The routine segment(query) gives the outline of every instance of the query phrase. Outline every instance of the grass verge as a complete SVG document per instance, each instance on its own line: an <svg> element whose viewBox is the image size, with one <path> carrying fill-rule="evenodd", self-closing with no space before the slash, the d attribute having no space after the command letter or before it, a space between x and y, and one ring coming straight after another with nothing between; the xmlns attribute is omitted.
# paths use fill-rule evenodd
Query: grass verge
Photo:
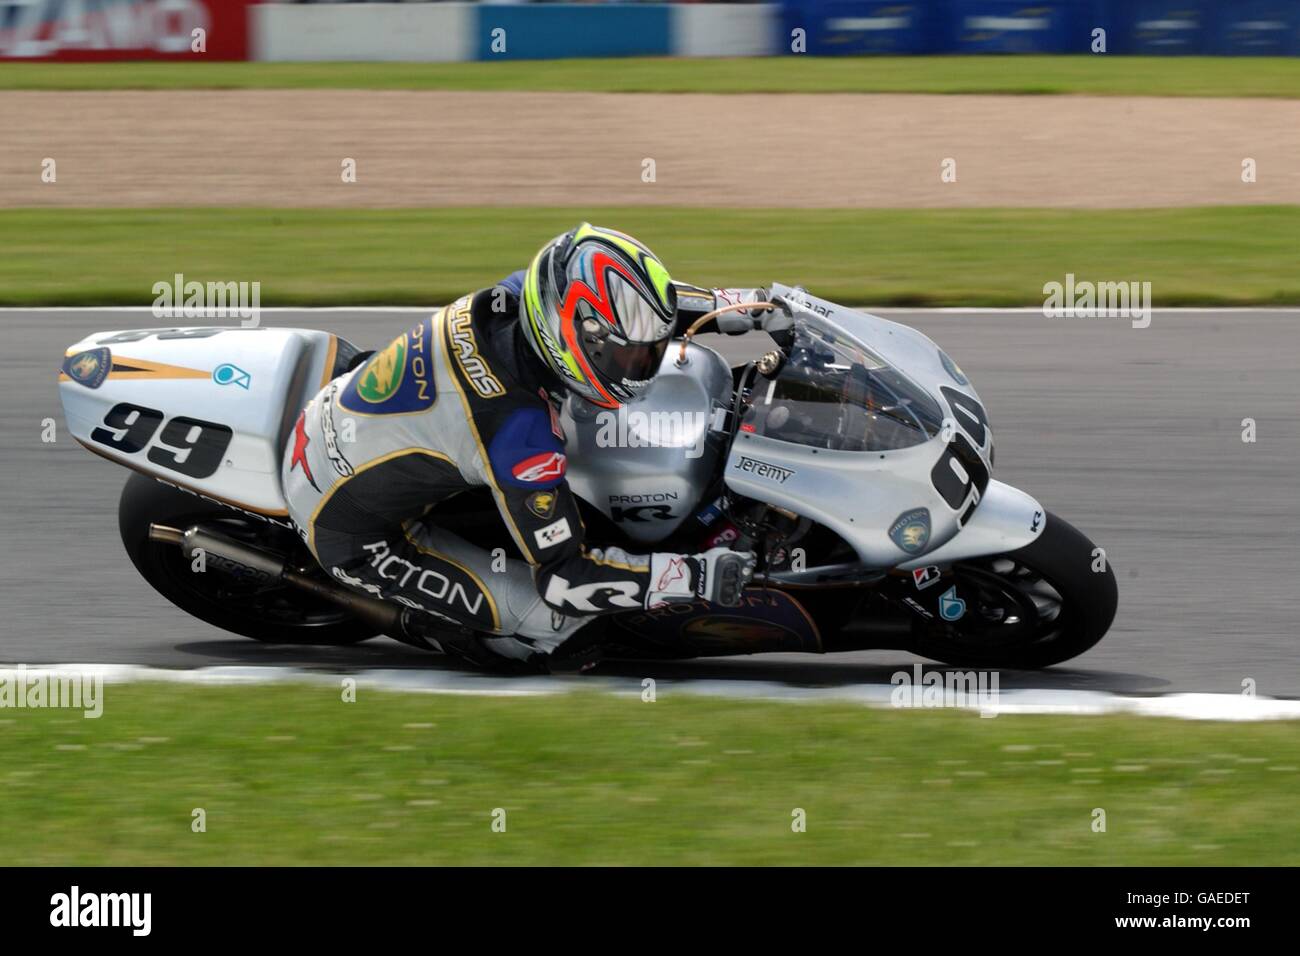
<svg viewBox="0 0 1300 956"><path fill-rule="evenodd" d="M0 90L205 89L344 89L609 91L614 92L815 93L866 92L968 94L1069 94L1300 98L1300 58L1138 57L1078 55L1074 56L941 56L844 58L788 57L677 60L664 58L594 59L452 63L167 63L86 64L10 63L0 65Z"/></svg>
<svg viewBox="0 0 1300 956"><path fill-rule="evenodd" d="M661 695L658 702L593 694L505 698L361 693L354 704L328 686L196 688L146 684L108 687L100 720L56 710L0 711L1 807L9 865L442 864L1294 864L1300 860L1300 820L1293 811L1300 747L1294 725L1189 723L1127 717L981 717L949 711L880 711L851 706L726 701ZM193 809L206 813L206 833L191 830ZM795 809L806 812L806 833L791 832ZM505 810L505 833L491 829L496 808ZM1092 829L1097 807L1106 812L1106 832Z"/></svg>
<svg viewBox="0 0 1300 956"><path fill-rule="evenodd" d="M524 266L543 241L586 218L631 232L650 244L681 279L701 284L752 285L775 281L802 284L819 295L848 303L931 306L1011 306L1041 304L1043 284L1073 273L1082 281L1150 280L1156 306L1300 304L1295 237L1300 234L1300 207L1255 206L1149 210L1074 211L1062 210L713 210L670 208L448 208L393 211L217 209L0 209L0 233L6 236L5 256L0 259L0 305L148 305L154 284L178 273L200 281L261 281L263 306L441 304Z"/></svg>

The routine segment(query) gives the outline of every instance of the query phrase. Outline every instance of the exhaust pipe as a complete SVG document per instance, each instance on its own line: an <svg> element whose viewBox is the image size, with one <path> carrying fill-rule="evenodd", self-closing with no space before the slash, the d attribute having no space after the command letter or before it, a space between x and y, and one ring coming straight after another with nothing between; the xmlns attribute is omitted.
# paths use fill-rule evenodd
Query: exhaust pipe
<svg viewBox="0 0 1300 956"><path fill-rule="evenodd" d="M392 636L401 635L402 607L349 590L329 580L317 579L289 566L283 556L237 541L195 525L184 531L162 525L150 524L148 536L151 541L176 545L188 559L201 551L206 561L213 561L223 571L246 580L253 579L269 584L284 583L342 607L370 626Z"/></svg>

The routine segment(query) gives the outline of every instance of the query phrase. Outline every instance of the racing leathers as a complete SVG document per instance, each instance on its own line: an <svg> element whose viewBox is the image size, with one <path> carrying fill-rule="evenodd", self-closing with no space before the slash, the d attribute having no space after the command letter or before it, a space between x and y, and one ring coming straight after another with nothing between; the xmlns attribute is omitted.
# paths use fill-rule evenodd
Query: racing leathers
<svg viewBox="0 0 1300 956"><path fill-rule="evenodd" d="M517 326L519 273L497 285L464 297L425 318L351 370L330 381L304 408L292 431L281 467L290 514L320 565L341 583L483 634L507 635L492 648L513 657L552 650L592 615L703 597L717 601L723 589L737 598L751 565L723 547L694 556L669 553L631 554L615 548L587 548L577 501L567 485L564 436L555 405L563 393L534 359ZM489 489L522 561L491 551L439 527L425 515L438 503L480 485ZM714 292L679 284L679 327L714 308Z"/></svg>

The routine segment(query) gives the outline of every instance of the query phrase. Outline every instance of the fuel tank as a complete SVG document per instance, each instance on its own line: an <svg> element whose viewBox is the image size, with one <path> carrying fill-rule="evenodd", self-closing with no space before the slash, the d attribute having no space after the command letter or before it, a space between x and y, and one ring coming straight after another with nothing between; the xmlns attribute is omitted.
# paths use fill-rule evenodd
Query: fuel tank
<svg viewBox="0 0 1300 956"><path fill-rule="evenodd" d="M569 464L567 478L573 491L611 519L630 539L647 544L665 539L702 505L701 500L719 469L726 436L722 426L732 398L732 374L726 361L713 349L691 342L683 363L678 363L679 345L674 341L647 391L636 401L615 410L602 409L572 395L561 410Z"/></svg>

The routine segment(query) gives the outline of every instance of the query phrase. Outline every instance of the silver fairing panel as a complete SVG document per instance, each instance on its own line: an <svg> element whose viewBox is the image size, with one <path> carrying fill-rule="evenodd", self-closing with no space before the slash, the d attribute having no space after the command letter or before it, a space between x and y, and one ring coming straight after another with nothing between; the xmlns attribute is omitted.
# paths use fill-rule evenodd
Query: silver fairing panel
<svg viewBox="0 0 1300 956"><path fill-rule="evenodd" d="M87 352L105 355L113 371L87 386L61 373L59 391L69 430L85 447L116 462L249 511L277 516L287 514L280 479L280 463L285 441L300 410L332 374L338 339L332 334L310 330L234 327L108 331L93 334L65 351L68 357ZM177 423L204 423L230 432L229 440L212 468L194 469L189 437L201 428L175 427ZM140 438L133 442L120 441L145 416L157 419L154 428L138 428Z"/></svg>
<svg viewBox="0 0 1300 956"><path fill-rule="evenodd" d="M981 492L974 486L955 507L936 490L934 475L941 460L950 468L946 453L953 431L967 436L989 473L992 469L992 429L974 427L940 388L978 400L977 394L955 364L950 371L937 345L922 333L886 319L842 307L777 283L771 291L794 302L805 318L873 352L937 400L945 415L945 433L902 450L863 452L812 447L740 431L723 470L726 485L737 493L795 511L833 529L855 549L865 566L883 569L914 562L955 538L978 511ZM1032 506L1023 516L1024 504L1006 519L1016 525L1005 533L984 529L1004 544L1026 545L1042 528L1031 529ZM928 531L922 544L911 541L906 551L890 531L899 521L924 510ZM763 400L760 386L754 388L756 403ZM965 479L960 463L954 470Z"/></svg>
<svg viewBox="0 0 1300 956"><path fill-rule="evenodd" d="M726 361L712 349L691 342L683 365L678 366L679 345L672 343L655 378L640 399L614 412L571 396L561 411L569 462L568 482L573 491L607 516L634 541L653 544L672 534L701 504L700 500L719 470L723 433L711 430L717 413L731 403L732 377Z"/></svg>

